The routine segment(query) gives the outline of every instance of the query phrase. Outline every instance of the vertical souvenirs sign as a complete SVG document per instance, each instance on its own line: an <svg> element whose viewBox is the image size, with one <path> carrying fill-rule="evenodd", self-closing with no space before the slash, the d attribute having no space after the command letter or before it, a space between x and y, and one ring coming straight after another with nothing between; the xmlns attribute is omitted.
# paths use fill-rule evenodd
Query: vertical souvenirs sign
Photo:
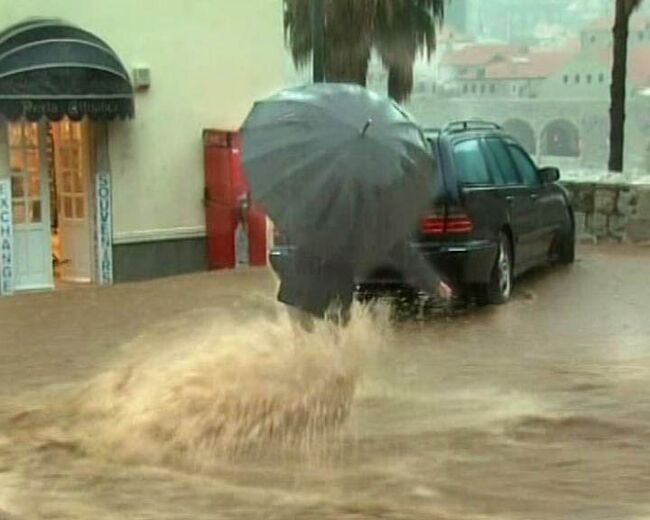
<svg viewBox="0 0 650 520"><path fill-rule="evenodd" d="M107 124L103 123L97 125L97 163L96 186L96 233L98 281L100 285L113 285L112 226L112 190L109 158Z"/></svg>
<svg viewBox="0 0 650 520"><path fill-rule="evenodd" d="M11 203L11 187L10 178L0 178L0 295L11 295L14 291L14 266L13 243L12 204Z"/></svg>
<svg viewBox="0 0 650 520"><path fill-rule="evenodd" d="M111 181L109 172L98 172L97 179L96 201L97 207L97 253L99 281L99 285L111 285L113 281L112 237L111 193Z"/></svg>

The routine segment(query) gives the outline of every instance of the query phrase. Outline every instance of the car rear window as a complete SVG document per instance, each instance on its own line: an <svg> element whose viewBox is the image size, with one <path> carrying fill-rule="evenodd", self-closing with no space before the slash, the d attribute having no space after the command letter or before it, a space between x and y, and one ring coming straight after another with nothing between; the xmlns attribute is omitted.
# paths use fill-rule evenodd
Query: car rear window
<svg viewBox="0 0 650 520"><path fill-rule="evenodd" d="M492 184L492 180L478 140L474 139L460 142L454 145L453 150L454 161L459 181L462 185L487 185Z"/></svg>

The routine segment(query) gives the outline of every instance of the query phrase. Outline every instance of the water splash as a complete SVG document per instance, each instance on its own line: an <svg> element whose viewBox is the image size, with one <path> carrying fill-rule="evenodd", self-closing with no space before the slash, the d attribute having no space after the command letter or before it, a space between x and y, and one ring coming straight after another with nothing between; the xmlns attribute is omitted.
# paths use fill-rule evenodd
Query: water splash
<svg viewBox="0 0 650 520"><path fill-rule="evenodd" d="M388 312L384 310L357 307L349 327L343 329L324 323L318 324L314 334L297 333L283 312L271 317L231 315L186 317L176 330L158 331L135 342L115 368L91 381L74 399L74 428L80 435L84 451L141 463L162 464L202 469L222 460L289 446L306 453L321 445L322 439L338 430L349 414L368 350L380 347L388 338Z"/></svg>

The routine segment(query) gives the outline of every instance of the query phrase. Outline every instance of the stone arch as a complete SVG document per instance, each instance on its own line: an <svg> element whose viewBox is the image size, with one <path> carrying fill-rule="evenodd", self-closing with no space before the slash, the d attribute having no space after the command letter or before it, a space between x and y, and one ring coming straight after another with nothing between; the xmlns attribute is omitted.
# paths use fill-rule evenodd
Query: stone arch
<svg viewBox="0 0 650 520"><path fill-rule="evenodd" d="M532 155L535 155L537 151L537 143L534 129L526 120L514 118L506 121L502 125L504 130L518 141L519 141L526 151Z"/></svg>
<svg viewBox="0 0 650 520"><path fill-rule="evenodd" d="M544 156L567 157L577 158L581 156L580 147L580 133L578 127L573 123L566 119L557 119L548 123L544 128L541 135L540 144L541 154Z"/></svg>

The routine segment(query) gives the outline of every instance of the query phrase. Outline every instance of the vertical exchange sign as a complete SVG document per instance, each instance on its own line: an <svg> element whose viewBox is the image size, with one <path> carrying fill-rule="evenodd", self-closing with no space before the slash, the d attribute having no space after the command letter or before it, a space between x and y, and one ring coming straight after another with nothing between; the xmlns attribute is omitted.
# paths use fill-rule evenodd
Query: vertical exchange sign
<svg viewBox="0 0 650 520"><path fill-rule="evenodd" d="M96 195L97 197L97 228L98 232L97 249L97 255L99 278L100 285L111 285L113 281L112 233L112 217L111 182L110 173L106 172L99 172L96 179L97 183Z"/></svg>
<svg viewBox="0 0 650 520"><path fill-rule="evenodd" d="M0 295L11 295L14 291L14 266L13 243L13 232L10 178L0 178Z"/></svg>

